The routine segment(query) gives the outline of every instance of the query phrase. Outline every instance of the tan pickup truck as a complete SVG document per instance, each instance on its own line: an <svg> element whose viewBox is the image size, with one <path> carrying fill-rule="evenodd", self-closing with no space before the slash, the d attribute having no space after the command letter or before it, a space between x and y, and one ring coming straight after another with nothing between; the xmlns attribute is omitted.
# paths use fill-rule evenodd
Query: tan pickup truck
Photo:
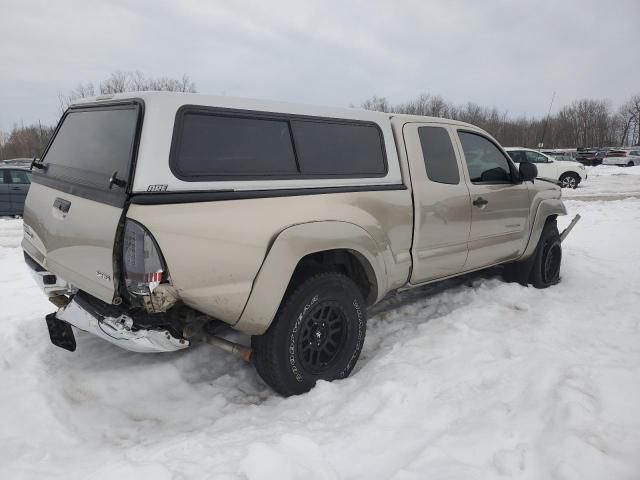
<svg viewBox="0 0 640 480"><path fill-rule="evenodd" d="M365 338L367 308L390 293L504 263L509 278L541 289L559 281L561 242L555 217L566 213L559 186L536 178L536 166L523 161L517 168L497 142L483 130L468 124L445 119L191 94L147 92L90 98L76 103L63 116L41 161L34 161L32 184L25 206L23 250L36 279L58 310L46 317L52 343L71 351L77 349L72 325L127 349L142 352L175 351L202 340L252 360L262 378L279 393L287 395L308 391L318 379L331 380L348 376L355 365ZM220 335L230 328L251 335L251 346L234 343Z"/></svg>

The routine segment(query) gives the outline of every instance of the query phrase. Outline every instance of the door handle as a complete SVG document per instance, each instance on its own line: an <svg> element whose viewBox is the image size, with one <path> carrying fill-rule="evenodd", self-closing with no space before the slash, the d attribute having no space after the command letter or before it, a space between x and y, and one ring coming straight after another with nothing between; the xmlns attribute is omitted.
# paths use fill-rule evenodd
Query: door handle
<svg viewBox="0 0 640 480"><path fill-rule="evenodd" d="M481 197L479 197L473 201L473 205L477 207L482 209L483 208L489 203L488 201Z"/></svg>
<svg viewBox="0 0 640 480"><path fill-rule="evenodd" d="M11 187L11 190L16 191L20 191L21 189L21 187Z"/></svg>
<svg viewBox="0 0 640 480"><path fill-rule="evenodd" d="M58 197L59 198L56 198L53 204L53 208L60 210L63 213L68 213L71 205L71 202L65 200Z"/></svg>

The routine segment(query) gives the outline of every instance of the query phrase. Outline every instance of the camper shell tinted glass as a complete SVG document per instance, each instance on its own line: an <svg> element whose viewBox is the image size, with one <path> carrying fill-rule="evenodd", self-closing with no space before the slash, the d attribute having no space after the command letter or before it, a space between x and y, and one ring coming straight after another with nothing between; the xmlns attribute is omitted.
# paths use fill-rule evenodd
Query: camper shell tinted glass
<svg viewBox="0 0 640 480"><path fill-rule="evenodd" d="M181 174L185 176L218 175L223 176L272 174L277 175L287 175L296 173L297 169L288 122L281 120L205 114L196 112L185 114L182 120L181 140L178 149L179 160L177 166Z"/></svg>
<svg viewBox="0 0 640 480"><path fill-rule="evenodd" d="M33 170L35 182L49 185L80 196L110 203L117 197L126 199L126 189L131 177L131 171L138 140L138 134L142 118L142 104L137 101L118 104L82 107L74 107L68 110L62 118L50 143L40 163L43 168ZM115 172L117 179L125 182L123 187L109 183ZM120 199L114 203L121 203Z"/></svg>
<svg viewBox="0 0 640 480"><path fill-rule="evenodd" d="M382 132L376 124L369 122L257 112L231 111L220 109L188 106L180 109L176 116L170 162L171 170L177 178L187 181L313 178L368 178L386 176L387 166Z"/></svg>

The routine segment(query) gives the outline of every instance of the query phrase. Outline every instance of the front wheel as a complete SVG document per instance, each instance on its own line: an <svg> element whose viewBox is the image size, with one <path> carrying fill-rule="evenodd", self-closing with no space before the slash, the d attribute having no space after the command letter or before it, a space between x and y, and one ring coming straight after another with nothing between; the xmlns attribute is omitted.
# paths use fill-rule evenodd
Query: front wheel
<svg viewBox="0 0 640 480"><path fill-rule="evenodd" d="M325 272L310 276L285 297L272 324L264 335L251 337L254 350L254 364L261 378L277 392L286 396L299 394L309 391L318 380L330 381L348 376L354 367L362 348L366 331L366 311L361 292L351 279L341 273Z"/></svg>
<svg viewBox="0 0 640 480"><path fill-rule="evenodd" d="M629 161L626 166L629 167L631 167L635 165L633 161Z"/></svg>
<svg viewBox="0 0 640 480"><path fill-rule="evenodd" d="M535 288L546 288L559 282L560 278L560 269L562 257L562 252L560 236L557 227L556 220L547 222L543 230L535 253L529 281Z"/></svg>
<svg viewBox="0 0 640 480"><path fill-rule="evenodd" d="M557 226L556 220L553 219L546 222L535 250L532 256L525 260L508 264L505 265L503 275L505 281L512 282L517 282L525 286L530 284L537 288L546 288L559 282L560 278L560 269L562 257L561 241Z"/></svg>
<svg viewBox="0 0 640 480"><path fill-rule="evenodd" d="M577 188L580 179L578 175L574 173L564 173L560 178L560 183L562 188L569 188L573 189Z"/></svg>

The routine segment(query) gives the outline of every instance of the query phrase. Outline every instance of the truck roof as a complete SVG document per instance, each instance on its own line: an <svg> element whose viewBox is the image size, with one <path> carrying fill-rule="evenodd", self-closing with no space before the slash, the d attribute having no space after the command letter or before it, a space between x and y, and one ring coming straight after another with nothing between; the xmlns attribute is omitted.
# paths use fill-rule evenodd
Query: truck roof
<svg viewBox="0 0 640 480"><path fill-rule="evenodd" d="M227 96L221 96L195 93L146 91L144 92L131 92L96 96L80 99L74 102L71 106L130 99L142 99L144 103L158 107L164 106L174 108L182 105L205 106L253 111L332 117L379 122L388 120L390 114L354 108L324 106L278 101Z"/></svg>
<svg viewBox="0 0 640 480"><path fill-rule="evenodd" d="M388 121L395 118L407 122L424 122L445 123L465 127L474 127L471 124L446 118L382 112L353 108L326 106L240 97L211 95L198 93L192 93L157 91L144 91L102 95L80 99L74 102L72 106L129 99L140 99L149 104L173 106L188 105L204 106L279 113L289 113L302 115L321 116L379 122Z"/></svg>
<svg viewBox="0 0 640 480"><path fill-rule="evenodd" d="M405 122L425 122L440 123L444 123L457 126L469 128L479 128L469 123L441 117L423 116L419 115L401 114L391 113L387 116L392 119L396 118Z"/></svg>

